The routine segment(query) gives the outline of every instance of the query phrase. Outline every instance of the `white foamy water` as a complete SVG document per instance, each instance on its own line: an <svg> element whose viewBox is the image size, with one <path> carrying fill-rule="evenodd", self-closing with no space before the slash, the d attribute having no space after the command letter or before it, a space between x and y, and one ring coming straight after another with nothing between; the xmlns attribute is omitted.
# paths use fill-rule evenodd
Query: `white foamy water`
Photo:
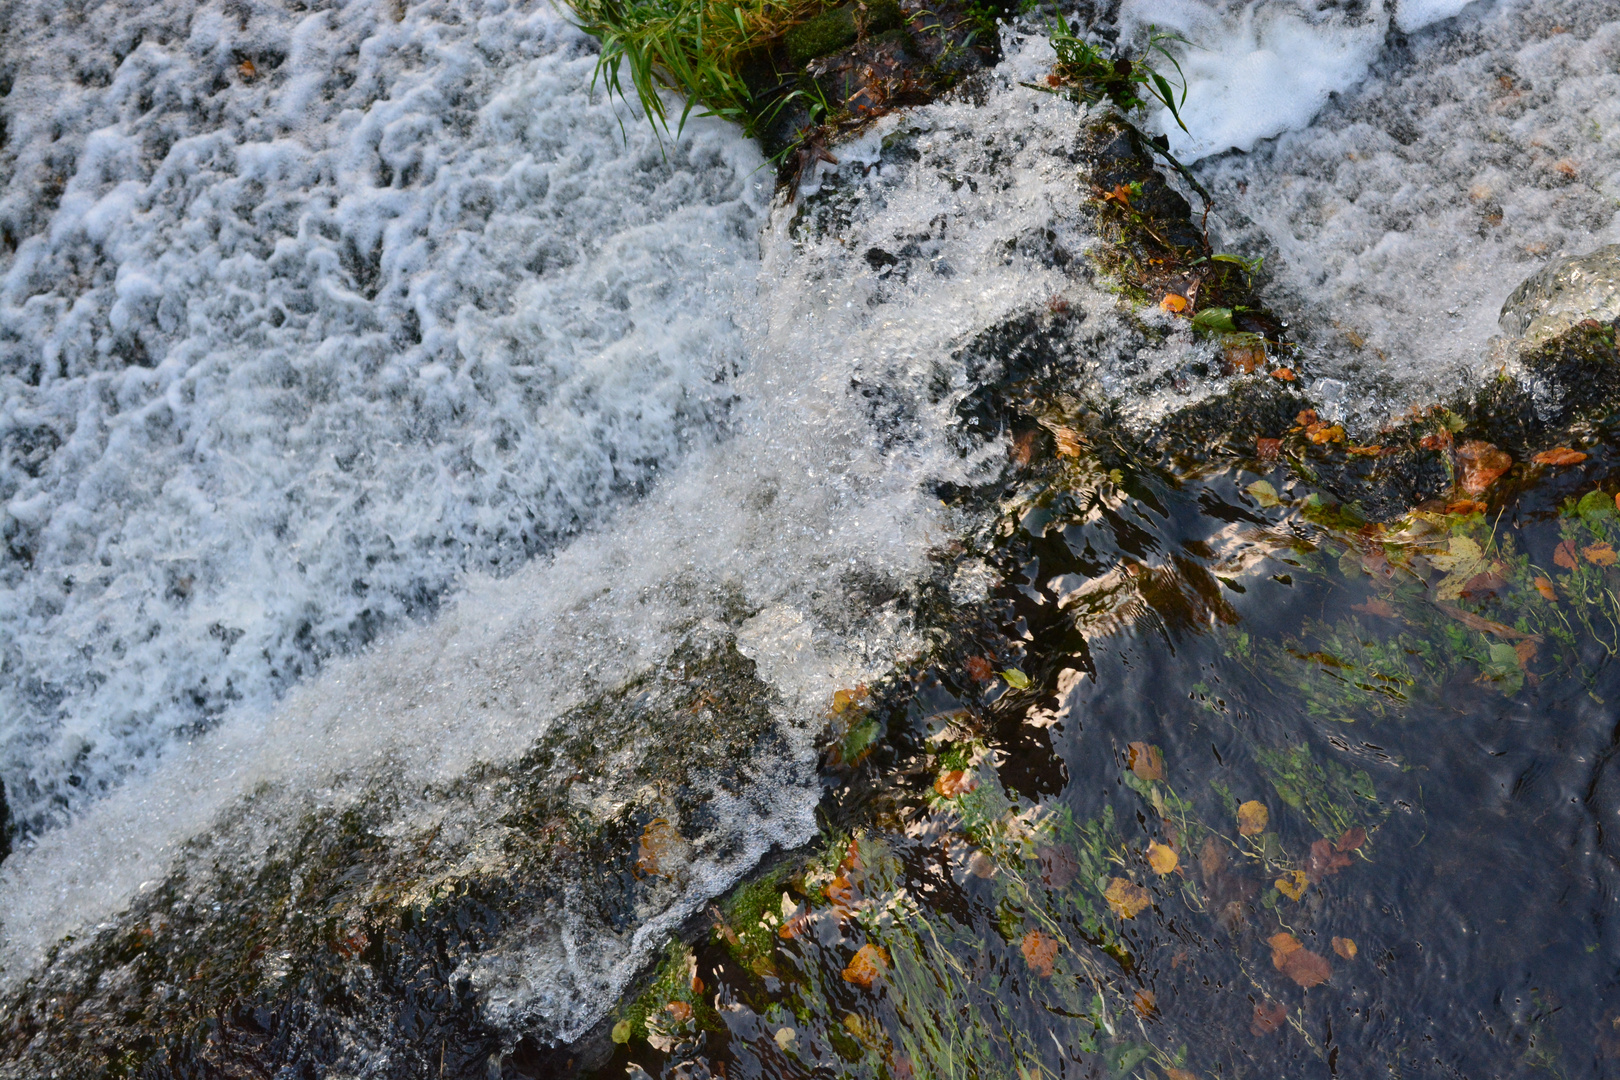
<svg viewBox="0 0 1620 1080"><path fill-rule="evenodd" d="M953 410L973 386L960 346L978 332L1062 295L1105 336L1115 302L1075 283L1050 252L1084 242L1068 150L1077 132L1075 106L1021 88L1050 65L1050 47L1034 39L999 70L985 104L943 103L886 120L842 155L836 178L822 177L818 204L844 223L830 235L794 228L795 207L781 207L751 249L765 254L751 293L720 292L743 327L724 437L697 442L642 501L622 506L579 538L503 579L476 572L431 624L393 635L294 688L280 704L236 707L216 726L0 867L4 979L22 978L62 933L113 917L144 882L158 880L177 859L254 866L282 822L313 806L342 807L381 785L401 800L391 829L410 837L442 820L448 833L482 828L474 807L443 806L418 791L459 778L476 762L508 760L528 747L569 707L661 664L692 625L720 625L724 608L754 611L736 637L776 695L785 754L752 765L739 793L716 799L678 890L665 890L620 931L605 926L600 912L566 907L541 912L468 970L493 1021L552 1037L572 1037L602 1013L667 932L768 850L809 839L818 791L812 742L833 690L874 676L922 645L894 603L866 598L874 582L902 586L927 571L929 551L961 527L933 494L935 481L974 482L1005 459L999 443L964 453ZM877 246L896 253L896 263L878 266L866 254ZM886 157L889 135L916 152ZM189 838L209 837L202 855L186 855Z"/></svg>
<svg viewBox="0 0 1620 1080"><path fill-rule="evenodd" d="M1458 14L1470 5L1468 0L1124 0L1118 21L1130 38L1143 43L1152 29L1181 38L1167 43L1181 65L1186 91L1182 129L1167 110L1159 110L1154 123L1170 137L1172 152L1188 162L1230 149L1250 150L1258 141L1307 126L1333 95L1360 84L1383 49L1391 24L1409 34ZM1170 76L1170 66L1156 56L1150 58Z"/></svg>
<svg viewBox="0 0 1620 1080"><path fill-rule="evenodd" d="M661 146L635 113L589 92L594 47L543 0L367 0L317 5L9 0L0 12L0 433L0 504L7 549L0 557L0 777L22 822L40 827L231 708L263 709L284 687L409 616L428 615L463 570L506 572L637 492L725 420L742 346L730 316L752 276L768 179L756 150L731 129L698 123L689 139Z"/></svg>
<svg viewBox="0 0 1620 1080"><path fill-rule="evenodd" d="M1455 21L1411 37L1404 50L1381 59L1368 79L1325 109L1312 126L1204 164L1200 174L1218 198L1218 230L1225 244L1249 254L1265 254L1275 280L1267 295L1297 322L1315 369L1347 389L1335 402L1342 413L1367 425L1483 378L1503 362L1492 345L1502 304L1517 285L1553 258L1586 253L1620 237L1620 2L1612 0L1503 0L1469 7Z"/></svg>

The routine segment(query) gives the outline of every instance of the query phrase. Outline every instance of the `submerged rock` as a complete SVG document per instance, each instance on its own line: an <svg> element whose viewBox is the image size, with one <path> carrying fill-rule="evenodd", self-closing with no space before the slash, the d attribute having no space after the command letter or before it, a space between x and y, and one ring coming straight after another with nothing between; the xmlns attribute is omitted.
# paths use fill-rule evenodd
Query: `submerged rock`
<svg viewBox="0 0 1620 1080"><path fill-rule="evenodd" d="M1506 333L1527 339L1531 344L1540 344L1568 330L1587 319L1610 321L1620 316L1620 245L1608 245L1586 255L1555 261L1527 279L1510 295L1501 312L1500 325Z"/></svg>
<svg viewBox="0 0 1620 1080"><path fill-rule="evenodd" d="M10 815L3 781L0 781L0 862L4 861L11 851L11 826Z"/></svg>

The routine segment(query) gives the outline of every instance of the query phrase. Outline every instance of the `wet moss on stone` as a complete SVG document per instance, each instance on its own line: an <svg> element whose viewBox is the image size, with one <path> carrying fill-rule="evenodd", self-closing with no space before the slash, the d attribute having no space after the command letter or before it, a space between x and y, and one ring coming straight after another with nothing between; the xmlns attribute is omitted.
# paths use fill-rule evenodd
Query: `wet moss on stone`
<svg viewBox="0 0 1620 1080"><path fill-rule="evenodd" d="M864 4L851 3L826 11L789 30L784 38L789 63L796 68L853 44L864 32L868 37L899 29L904 25L904 18L897 0L872 0Z"/></svg>
<svg viewBox="0 0 1620 1080"><path fill-rule="evenodd" d="M179 869L137 899L115 927L57 946L37 973L0 1003L0 1076L10 1078L271 1075L283 1068L356 1073L369 1060L378 1076L494 1075L514 1048L510 1034L490 1028L467 968L510 934L559 929L568 912L587 911L610 927L627 930L673 868L650 866L637 850L649 822L661 817L695 838L704 831L713 790L745 791L752 769L787 753L771 713L772 694L726 636L696 633L666 666L559 719L528 753L508 766L484 766L425 800L427 809L457 807L468 816L411 832L395 815L408 800L382 786L372 786L343 811L311 810L273 841L262 862L244 863L206 838L192 842ZM238 807L217 833L228 836L265 813L275 819L275 792L262 791ZM516 1062L545 1060L533 1040L517 1046ZM645 742L650 713L664 739ZM545 1075L509 1065L506 1076Z"/></svg>

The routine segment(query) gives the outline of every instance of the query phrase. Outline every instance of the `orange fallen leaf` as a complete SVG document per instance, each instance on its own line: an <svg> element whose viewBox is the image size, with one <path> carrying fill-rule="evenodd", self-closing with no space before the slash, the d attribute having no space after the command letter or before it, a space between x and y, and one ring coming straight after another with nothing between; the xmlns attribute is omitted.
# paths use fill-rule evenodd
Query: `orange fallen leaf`
<svg viewBox="0 0 1620 1080"><path fill-rule="evenodd" d="M1510 455L1491 444L1481 440L1470 440L1459 445L1456 450L1457 460L1462 469L1460 486L1466 494L1478 496L1511 468L1513 461Z"/></svg>
<svg viewBox="0 0 1620 1080"><path fill-rule="evenodd" d="M1274 967L1281 969L1287 957L1294 952L1303 948L1302 943L1290 933L1280 932L1267 939L1267 944L1271 948Z"/></svg>
<svg viewBox="0 0 1620 1080"><path fill-rule="evenodd" d="M1573 541L1566 539L1555 547L1553 559L1556 565L1571 570L1577 569L1578 564L1576 557L1576 547Z"/></svg>
<svg viewBox="0 0 1620 1080"><path fill-rule="evenodd" d="M1021 942L1020 949L1030 969L1043 978L1049 978L1053 973L1055 959L1059 949L1059 943L1055 937L1037 929L1026 934Z"/></svg>
<svg viewBox="0 0 1620 1080"><path fill-rule="evenodd" d="M1175 314L1185 313L1189 306L1189 302L1186 297L1175 293L1168 293L1162 299L1160 305L1163 310Z"/></svg>
<svg viewBox="0 0 1620 1080"><path fill-rule="evenodd" d="M1354 939L1336 936L1332 938L1332 950L1342 958L1348 960L1354 959L1359 951Z"/></svg>
<svg viewBox="0 0 1620 1080"><path fill-rule="evenodd" d="M1358 849L1365 844L1368 837L1365 829L1359 826L1354 826L1344 832L1335 844L1336 850L1342 852L1352 851Z"/></svg>
<svg viewBox="0 0 1620 1080"><path fill-rule="evenodd" d="M1296 417L1296 427L1307 427L1318 422L1318 416L1314 409L1305 409L1298 413Z"/></svg>
<svg viewBox="0 0 1620 1080"><path fill-rule="evenodd" d="M637 876L654 875L668 875L667 865L682 840L678 832L665 818L657 818L646 824L638 846L638 856L634 868Z"/></svg>
<svg viewBox="0 0 1620 1080"><path fill-rule="evenodd" d="M1265 831L1269 823L1269 812L1266 806L1258 801L1252 800L1239 805L1237 815L1240 835L1247 836L1257 835Z"/></svg>
<svg viewBox="0 0 1620 1080"><path fill-rule="evenodd" d="M1272 377L1289 382L1295 381L1297 377L1294 371L1288 368L1279 368L1274 370L1270 373Z"/></svg>
<svg viewBox="0 0 1620 1080"><path fill-rule="evenodd" d="M1310 879L1304 870L1296 870L1286 873L1275 880L1274 884L1278 891L1297 902L1302 898Z"/></svg>
<svg viewBox="0 0 1620 1080"><path fill-rule="evenodd" d="M970 656L965 659L964 667L969 677L979 682L989 681L995 673L995 669L991 661L985 658L977 656Z"/></svg>
<svg viewBox="0 0 1620 1080"><path fill-rule="evenodd" d="M1144 1018L1152 1016L1157 1009L1156 996L1151 990L1141 989L1134 994L1133 1005L1136 1012Z"/></svg>
<svg viewBox="0 0 1620 1080"><path fill-rule="evenodd" d="M1450 447L1453 442L1453 437L1450 431L1446 430L1422 437L1418 442L1421 449L1440 451Z"/></svg>
<svg viewBox="0 0 1620 1080"><path fill-rule="evenodd" d="M1488 504L1477 500L1463 499L1450 502L1445 509L1448 514L1462 516L1483 512L1488 509Z"/></svg>
<svg viewBox="0 0 1620 1080"><path fill-rule="evenodd" d="M689 1003L682 1001L674 1001L666 1004L665 1008L676 1023L683 1024L691 1020L693 1015L693 1008Z"/></svg>
<svg viewBox="0 0 1620 1080"><path fill-rule="evenodd" d="M1604 566L1613 566L1620 558L1610 543L1606 542L1600 542L1581 549L1581 554L1586 561L1595 565Z"/></svg>
<svg viewBox="0 0 1620 1080"><path fill-rule="evenodd" d="M1131 193L1129 188L1124 185L1116 185L1112 191L1104 193L1102 201L1106 202L1115 201L1128 209L1131 205Z"/></svg>
<svg viewBox="0 0 1620 1080"><path fill-rule="evenodd" d="M954 798L975 790L979 781L974 773L962 770L950 770L940 774L933 788L943 798Z"/></svg>
<svg viewBox="0 0 1620 1080"><path fill-rule="evenodd" d="M1319 445L1331 442L1345 442L1346 435L1343 426L1335 424L1330 426L1325 425L1308 432L1310 438L1312 442Z"/></svg>
<svg viewBox="0 0 1620 1080"><path fill-rule="evenodd" d="M1534 659L1538 650L1537 642L1530 640L1524 640L1514 645L1514 653L1521 668L1527 668Z"/></svg>
<svg viewBox="0 0 1620 1080"><path fill-rule="evenodd" d="M1559 447L1535 454L1532 460L1537 464L1552 466L1567 466L1583 463L1587 458L1588 454L1566 447Z"/></svg>
<svg viewBox="0 0 1620 1080"><path fill-rule="evenodd" d="M1179 864L1178 854L1171 848L1154 840L1149 846L1147 853L1147 862L1154 872L1162 876L1174 872Z"/></svg>
<svg viewBox="0 0 1620 1080"><path fill-rule="evenodd" d="M1332 969L1324 957L1303 948L1290 954L1285 960L1281 968L1283 973L1301 987L1306 989L1328 981L1332 975Z"/></svg>
<svg viewBox="0 0 1620 1080"><path fill-rule="evenodd" d="M1129 743L1127 750L1128 768L1142 780L1153 781L1162 780L1164 775L1162 751L1157 747L1141 741Z"/></svg>
<svg viewBox="0 0 1620 1080"><path fill-rule="evenodd" d="M1383 452L1383 446L1376 444L1368 445L1352 445L1347 448L1349 453L1356 456L1373 457L1380 456Z"/></svg>
<svg viewBox="0 0 1620 1080"><path fill-rule="evenodd" d="M1111 881L1103 895L1105 900L1114 911L1124 918L1131 919L1152 903L1152 898L1146 889L1124 878L1115 877Z"/></svg>
<svg viewBox="0 0 1620 1080"><path fill-rule="evenodd" d="M868 988L887 970L890 961L887 952L880 946L865 944L860 947L841 975L844 980L863 989Z"/></svg>
<svg viewBox="0 0 1620 1080"><path fill-rule="evenodd" d="M1287 1008L1282 1003L1265 1001L1255 1003L1250 1032L1258 1037L1273 1033L1283 1025L1287 1016Z"/></svg>
<svg viewBox="0 0 1620 1080"><path fill-rule="evenodd" d="M1084 445L1083 441L1078 432L1071 428L1059 425L1051 428L1056 444L1057 453L1061 456L1072 458L1078 458L1082 456Z"/></svg>
<svg viewBox="0 0 1620 1080"><path fill-rule="evenodd" d="M238 68L239 73L244 80L252 81L257 75L257 69L251 59L244 59L239 63Z"/></svg>
<svg viewBox="0 0 1620 1080"><path fill-rule="evenodd" d="M1256 446L1257 456L1264 461L1276 460L1280 456L1281 448L1281 440L1272 438L1261 438L1256 440Z"/></svg>
<svg viewBox="0 0 1620 1080"><path fill-rule="evenodd" d="M1267 358L1264 346L1256 344L1238 344L1225 347L1224 358L1227 368L1234 373L1250 374L1262 367Z"/></svg>
<svg viewBox="0 0 1620 1080"><path fill-rule="evenodd" d="M1544 577L1537 577L1534 581L1534 585L1539 594L1549 601L1556 601L1556 593L1552 582L1548 579Z"/></svg>
<svg viewBox="0 0 1620 1080"><path fill-rule="evenodd" d="M1196 1074L1188 1070L1177 1068L1168 1068L1165 1074L1168 1080L1199 1080Z"/></svg>

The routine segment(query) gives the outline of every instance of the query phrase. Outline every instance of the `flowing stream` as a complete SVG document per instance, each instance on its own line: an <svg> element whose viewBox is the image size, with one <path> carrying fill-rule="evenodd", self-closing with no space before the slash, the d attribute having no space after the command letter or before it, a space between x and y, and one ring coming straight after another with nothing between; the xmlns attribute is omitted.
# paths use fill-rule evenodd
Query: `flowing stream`
<svg viewBox="0 0 1620 1080"><path fill-rule="evenodd" d="M660 140L635 107L592 85L596 46L545 0L3 1L0 19L0 765L15 848L0 866L0 990L23 995L129 928L260 912L250 881L291 874L281 921L343 899L299 900L301 844L346 830L365 839L377 897L390 864L415 867L387 887L426 905L475 877L531 897L485 941L436 960L492 1041L463 1048L397 1016L353 1020L295 1051L344 1076L498 1075L530 1050L602 1037L672 940L744 878L825 835L828 704L930 654L945 608L1032 602L1073 610L1139 572L1233 585L1232 613L1206 596L1183 627L1160 606L1097 600L1087 670L1050 660L1056 710L1010 741L949 727L970 690L900 711L922 726L875 805L926 806L898 777L1014 761L1013 797L1062 793L1076 821L1125 742L1148 738L1202 792L1209 736L1166 720L1170 701L1211 700L1282 732L1264 675L1216 626L1321 636L1350 603L1289 568L1286 536L1224 472L1176 492L1121 468L1086 480L1120 492L1049 527L961 493L994 490L1021 444L983 406L1043 355L1134 438L1225 388L1220 346L1157 306L1132 312L1086 263L1103 245L1076 179L1087 107L1039 90L1055 58L1039 17L1003 26L1001 63L963 92L876 120L784 191L754 144L712 118ZM1206 225L1217 249L1264 257L1259 290L1299 340L1300 390L1355 434L1517 367L1496 316L1511 289L1549 259L1620 241L1620 1L1604 0L1125 0L1077 12L1123 43L1165 30L1186 78L1185 131L1166 112L1147 119L1215 200ZM1364 1030L1333 1066L1315 1028L1269 1068L1495 1068L1494 1049L1457 1050L1491 1007L1462 990L1421 1020L1379 1012L1497 972L1447 938L1385 990L1344 990ZM1502 657L1487 649L1466 708L1416 694L1431 725L1492 714L1493 734L1458 733L1454 754L1488 741L1522 768L1513 791L1610 783L1583 764L1609 752L1609 668L1571 639L1587 674L1547 674L1545 716L1570 719L1553 764L1527 697L1501 709ZM1412 770L1488 803L1487 782L1404 728L1386 737L1359 714L1349 767L1375 773L1378 809L1309 820L1334 840L1370 828L1380 853L1445 836L1450 860L1483 888L1491 835L1443 818ZM809 976L773 1005L730 1009L733 1075L927 1074L924 1050L897 1051L811 992ZM1525 852L1545 838L1517 817L1501 829L1520 883L1487 905L1492 918L1520 903L1549 950L1580 973L1615 954L1600 828L1577 815L1559 825L1567 921ZM619 839L601 875L535 883L511 844L532 811ZM1546 1053L1547 990L1527 975L1510 1024L1542 1053L1502 1050L1521 1067L1605 1073ZM1400 908L1419 937L1487 907L1423 907L1419 871L1363 899ZM1546 564L1564 486L1523 495L1524 549ZM1018 571L979 541L1001 526L1070 543ZM886 819L898 863L951 828L917 809ZM945 841L964 912L992 887L969 850ZM1129 1057L1113 1028L1112 1066L1184 1080L1186 1059ZM997 630L1004 665L1036 672L1044 639ZM1259 777L1272 759L1225 729L1213 742ZM820 880L769 886L782 923ZM268 982L297 980L296 960L253 957ZM1022 961L1051 973L1044 938L1023 936ZM1198 1022L1244 1030L1242 1019L1189 1003ZM1607 1023L1600 995L1569 1013ZM753 710L726 731L728 693ZM153 1000L185 1000L177 979Z"/></svg>

